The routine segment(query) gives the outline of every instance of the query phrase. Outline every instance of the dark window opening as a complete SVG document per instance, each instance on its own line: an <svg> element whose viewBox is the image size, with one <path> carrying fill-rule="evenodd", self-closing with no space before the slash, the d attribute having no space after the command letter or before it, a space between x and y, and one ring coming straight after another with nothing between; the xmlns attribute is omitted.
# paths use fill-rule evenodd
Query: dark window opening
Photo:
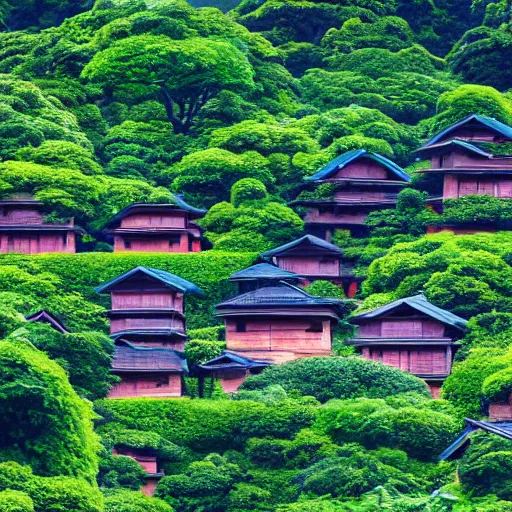
<svg viewBox="0 0 512 512"><path fill-rule="evenodd" d="M236 332L246 332L246 322L244 321L237 321L236 324Z"/></svg>
<svg viewBox="0 0 512 512"><path fill-rule="evenodd" d="M169 240L169 245L170 247L174 245L180 245L180 237L178 236L171 236Z"/></svg>
<svg viewBox="0 0 512 512"><path fill-rule="evenodd" d="M323 332L323 325L321 321L313 321L308 329L306 329L306 332L314 332L318 333L319 332Z"/></svg>
<svg viewBox="0 0 512 512"><path fill-rule="evenodd" d="M131 247L131 241L127 240L124 240L124 245L126 249L130 249Z"/></svg>

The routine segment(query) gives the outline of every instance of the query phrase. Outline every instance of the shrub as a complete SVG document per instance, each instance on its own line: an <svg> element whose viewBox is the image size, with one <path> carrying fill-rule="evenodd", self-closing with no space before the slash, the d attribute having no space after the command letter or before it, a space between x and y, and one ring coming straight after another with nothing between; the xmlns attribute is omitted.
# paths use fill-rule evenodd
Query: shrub
<svg viewBox="0 0 512 512"><path fill-rule="evenodd" d="M329 357L331 358L313 358L301 359L287 363L266 368L261 374L249 376L243 385L241 389L246 390L261 389L271 385L280 384L287 392L294 391L302 395L312 395L323 403L332 398L383 397L397 393L411 391L426 395L428 391L423 381L403 371L375 362L357 358Z"/></svg>
<svg viewBox="0 0 512 512"><path fill-rule="evenodd" d="M123 487L134 490L139 490L145 482L146 472L140 464L134 459L130 457L121 455L112 455L101 460L97 479L99 486L109 488L116 488Z"/></svg>
<svg viewBox="0 0 512 512"><path fill-rule="evenodd" d="M267 196L267 191L265 186L261 181L251 178L245 178L234 183L231 189L231 204L237 209L244 201L263 199Z"/></svg>
<svg viewBox="0 0 512 512"><path fill-rule="evenodd" d="M98 441L92 430L92 411L90 405L81 400L72 389L62 368L43 353L32 347L28 341L19 340L15 342L0 341L0 419L1 443L4 457L31 465L38 474L51 476L60 475L83 477L92 483L96 477Z"/></svg>
<svg viewBox="0 0 512 512"><path fill-rule="evenodd" d="M159 499L146 496L140 492L136 492L127 490L117 490L113 491L109 491L105 493L105 512L173 512L172 507L163 501Z"/></svg>
<svg viewBox="0 0 512 512"><path fill-rule="evenodd" d="M8 489L0 492L0 509L4 512L34 512L34 507L32 499L26 493L19 491L12 490Z"/></svg>
<svg viewBox="0 0 512 512"><path fill-rule="evenodd" d="M320 280L314 282L304 289L311 295L320 297L344 299L345 295L342 287L338 286L331 282L327 281Z"/></svg>

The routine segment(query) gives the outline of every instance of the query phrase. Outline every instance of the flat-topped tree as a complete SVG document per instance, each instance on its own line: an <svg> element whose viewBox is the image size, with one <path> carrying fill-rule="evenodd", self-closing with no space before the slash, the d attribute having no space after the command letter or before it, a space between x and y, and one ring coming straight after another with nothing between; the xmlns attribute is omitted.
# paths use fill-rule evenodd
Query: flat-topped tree
<svg viewBox="0 0 512 512"><path fill-rule="evenodd" d="M347 152L337 157L312 176L305 179L314 185L316 191L308 197L294 201L292 204L309 207L305 219L306 229L311 233L330 240L335 229L350 229L353 234L365 233L364 221L370 212L388 207L395 207L398 192L410 182L410 178L401 167L380 154L361 149ZM320 189L319 185L324 185L324 190ZM325 191L325 185L330 185Z"/></svg>
<svg viewBox="0 0 512 512"><path fill-rule="evenodd" d="M188 370L184 357L175 351L183 351L186 338L187 340L184 312L184 295L189 293L200 297L204 293L194 284L182 278L161 270L145 267L137 267L97 288L97 293L110 293L112 300L112 308L109 312L111 337L116 341L112 372L123 379L110 392L109 397L155 396L181 396L183 376Z"/></svg>
<svg viewBox="0 0 512 512"><path fill-rule="evenodd" d="M174 196L174 204L148 203L135 203L125 208L109 220L106 226L106 232L114 236L114 251L167 252L199 252L201 248L201 228L193 221L201 218L206 214L206 210L195 208L188 204L179 196Z"/></svg>
<svg viewBox="0 0 512 512"><path fill-rule="evenodd" d="M331 281L343 288L347 297L354 297L357 291L358 278L354 277L354 262L343 255L343 251L339 247L313 235L306 235L298 239L263 253L259 256L263 260L270 261L284 271L295 273L303 277L306 285L313 281L324 280Z"/></svg>
<svg viewBox="0 0 512 512"><path fill-rule="evenodd" d="M396 367L425 379L434 396L438 396L442 382L451 372L453 356L458 347L456 340L462 338L466 330L467 321L429 302L423 294L420 294L398 300L352 317L349 321L358 326L357 336L348 342L362 349L363 357Z"/></svg>
<svg viewBox="0 0 512 512"><path fill-rule="evenodd" d="M222 90L246 89L253 87L253 70L246 57L240 50L228 42L201 38L194 38L183 40L173 40L165 36L141 35L122 39L103 51L98 52L84 69L82 77L101 84L110 91L117 86L133 83L153 86L165 107L168 119L176 134L187 134L191 128L202 107Z"/></svg>

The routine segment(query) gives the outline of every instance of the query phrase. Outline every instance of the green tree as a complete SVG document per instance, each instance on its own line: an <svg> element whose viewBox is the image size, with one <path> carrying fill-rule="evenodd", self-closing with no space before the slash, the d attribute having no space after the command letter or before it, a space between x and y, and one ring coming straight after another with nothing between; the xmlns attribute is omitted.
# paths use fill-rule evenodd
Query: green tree
<svg viewBox="0 0 512 512"><path fill-rule="evenodd" d="M168 120L173 126L175 133L187 133L191 128L200 110L208 101L224 89L249 88L253 83L253 71L246 57L235 47L227 42L194 38L181 41L174 41L164 36L155 36L141 35L124 39L96 54L90 63L84 68L82 76L110 87L115 84L138 83L160 88L161 98L165 107ZM151 59L146 58L151 54Z"/></svg>

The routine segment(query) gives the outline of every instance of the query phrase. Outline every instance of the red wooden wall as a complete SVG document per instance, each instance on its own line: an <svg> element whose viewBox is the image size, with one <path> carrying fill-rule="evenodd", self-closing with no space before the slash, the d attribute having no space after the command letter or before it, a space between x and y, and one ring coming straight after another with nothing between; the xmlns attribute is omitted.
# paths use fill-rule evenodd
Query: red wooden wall
<svg viewBox="0 0 512 512"><path fill-rule="evenodd" d="M176 294L170 291L154 292L111 292L112 306L112 310L139 309L171 309L183 313L183 294Z"/></svg>
<svg viewBox="0 0 512 512"><path fill-rule="evenodd" d="M281 269L296 273L300 275L308 276L327 276L340 277L340 259L333 257L325 257L316 255L318 256L281 256L277 258L277 264Z"/></svg>
<svg viewBox="0 0 512 512"><path fill-rule="evenodd" d="M122 381L114 385L108 394L108 398L125 398L145 396L157 396L180 397L182 394L182 382L180 374L156 375L149 375L145 374L135 375L127 375L123 374L121 377Z"/></svg>

